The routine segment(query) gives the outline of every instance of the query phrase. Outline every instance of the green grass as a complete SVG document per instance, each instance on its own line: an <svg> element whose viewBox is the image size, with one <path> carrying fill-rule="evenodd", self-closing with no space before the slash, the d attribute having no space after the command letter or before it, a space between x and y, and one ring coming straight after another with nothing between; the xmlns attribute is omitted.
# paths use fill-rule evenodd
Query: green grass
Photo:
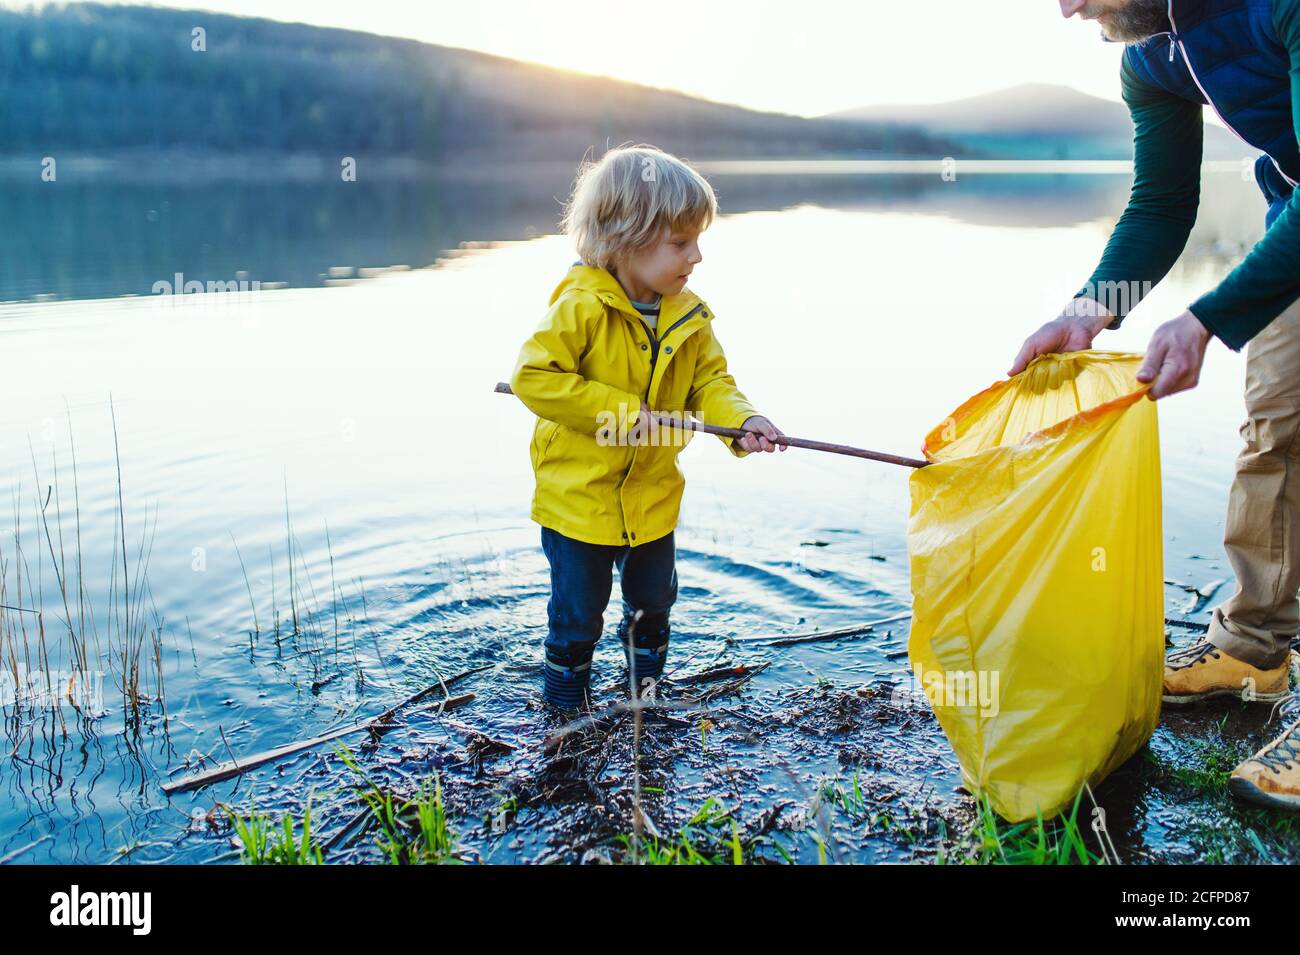
<svg viewBox="0 0 1300 955"><path fill-rule="evenodd" d="M311 803L309 798L304 813L301 839L296 836L297 825L288 813L283 816L278 827L267 814L258 812L250 805L250 815L245 819L223 806L241 842L241 863L252 865L297 865L322 864L322 851L311 839Z"/></svg>
<svg viewBox="0 0 1300 955"><path fill-rule="evenodd" d="M414 798L406 801L375 783L360 767L344 743L335 750L346 765L362 778L364 784L357 793L371 811L370 824L378 829L374 844L388 863L397 865L416 864L461 864L459 839L451 825L444 802L439 777L424 780Z"/></svg>
<svg viewBox="0 0 1300 955"><path fill-rule="evenodd" d="M1215 722L1218 732L1210 731L1206 738L1182 738L1170 752L1160 754L1148 750L1145 757L1151 773L1149 785L1177 806L1185 821L1182 833L1195 853L1198 864L1295 863L1300 832L1300 814L1283 812L1252 805L1233 796L1227 786L1233 768L1255 753L1259 740L1224 740L1221 735L1233 713L1229 712ZM1275 727L1269 726L1266 735L1273 737Z"/></svg>
<svg viewBox="0 0 1300 955"><path fill-rule="evenodd" d="M1226 745L1220 740L1191 740L1188 745L1186 760L1177 765L1163 767L1171 777L1197 795L1208 795L1226 792L1229 777L1236 766L1253 754L1254 750L1248 743L1240 742L1233 746Z"/></svg>
<svg viewBox="0 0 1300 955"><path fill-rule="evenodd" d="M1068 815L1044 821L1040 810L1034 820L1013 824L1007 823L993 811L986 793L977 798L977 819L952 850L942 849L936 863L1035 865L1097 864L1105 861L1088 848L1077 820L1083 788L1081 788Z"/></svg>
<svg viewBox="0 0 1300 955"><path fill-rule="evenodd" d="M821 781L819 790L820 796L854 822L862 823L867 835L886 834L896 837L910 846L919 845L930 839L946 840L948 832L947 823L941 816L896 809L888 805L873 811L861 783L861 767L856 767L847 787L836 778L826 778ZM819 852L825 853L825 846L819 843ZM931 832L932 824L937 831Z"/></svg>
<svg viewBox="0 0 1300 955"><path fill-rule="evenodd" d="M850 790L846 791L836 779L823 779L822 784L822 792L827 801L838 807L849 816L854 819L860 819L868 815L866 799L860 784L860 767L855 767Z"/></svg>
<svg viewBox="0 0 1300 955"><path fill-rule="evenodd" d="M1198 853L1197 862L1227 864L1294 864L1297 860L1296 849L1300 826L1300 814L1283 812L1247 804L1223 791L1211 794L1207 804L1197 808L1196 816L1200 817L1188 822L1188 838Z"/></svg>
<svg viewBox="0 0 1300 955"><path fill-rule="evenodd" d="M643 837L639 839L627 834L616 837L615 842L623 847L625 855L622 861L648 865L743 865L753 860L751 846L749 852L740 837L739 827L731 814L715 797L709 797L695 814L670 838ZM789 860L788 854L775 842L771 841L779 853Z"/></svg>
<svg viewBox="0 0 1300 955"><path fill-rule="evenodd" d="M459 863L457 838L449 823L443 802L440 781L435 774L431 788L429 779L425 779L414 803L418 824L415 845L420 863Z"/></svg>

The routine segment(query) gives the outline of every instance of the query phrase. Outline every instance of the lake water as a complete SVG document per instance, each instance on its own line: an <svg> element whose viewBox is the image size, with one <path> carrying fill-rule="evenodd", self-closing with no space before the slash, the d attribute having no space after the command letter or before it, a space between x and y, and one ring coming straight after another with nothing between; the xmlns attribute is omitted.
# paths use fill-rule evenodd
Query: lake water
<svg viewBox="0 0 1300 955"><path fill-rule="evenodd" d="M445 676L488 663L497 668L464 684L480 698L456 716L461 729L418 716L373 756L408 780L437 765L453 775L467 727L527 749L539 734L535 698L549 580L536 526L529 521L531 415L514 399L493 393L574 257L566 239L552 234L564 179L492 179L471 182L323 185L310 182L0 184L8 226L0 240L0 345L7 360L0 457L9 499L0 527L6 605L42 610L51 666L68 652L67 625L101 640L104 711L91 722L5 707L10 755L0 766L0 858L49 834L17 862L130 861L199 861L229 850L228 836L195 821L219 802L299 811L310 786L325 817L341 766L327 749L169 800L158 787L193 761L249 754L358 720ZM966 397L1002 376L1024 336L1053 315L1088 276L1128 195L1126 174L872 175L751 175L714 176L724 214L704 236L693 288L716 310L715 328L741 389L787 433L917 456L922 435ZM905 677L905 622L888 637L766 650L756 639L855 625L908 611L906 471L797 450L735 461L715 439L699 438L682 455L688 482L678 537L680 590L671 665L770 661L747 693L774 699L824 680L847 685ZM1200 389L1160 403L1167 580L1197 586L1231 576L1221 552L1223 512L1240 436L1244 358L1212 342ZM1141 351L1151 330L1216 282L1262 234L1264 201L1237 173L1207 173L1201 219L1183 261L1119 332L1105 333L1097 347ZM1231 804L1207 801L1192 825L1171 789L1148 779L1101 795L1123 848L1135 857L1206 858ZM932 720L878 754L877 776L952 803L960 776ZM830 748L755 756L737 799L749 807L780 796L804 803L821 777L846 772ZM1238 706L1165 718L1147 760L1176 768L1189 759L1182 739L1215 731L1247 754L1272 736L1261 715ZM144 634L141 687L152 696L161 670L166 700L146 702L139 732L123 732L124 703L107 653L127 633ZM542 807L505 835L465 832L479 858L519 862L551 853ZM0 644L6 667L38 644L37 616L9 608ZM152 295L177 274L199 282L246 279L284 287L207 295ZM869 861L907 853L844 824L835 858ZM679 795L657 821L663 829L714 777L684 756ZM508 758L480 770L462 805L514 771ZM608 635L599 652L597 682L617 678L615 643ZM82 574L94 627L75 596L78 521ZM1260 829L1269 852L1295 855L1297 845ZM789 836L801 861L816 861L812 840ZM122 605L123 528L132 599ZM1168 610L1176 615L1189 597L1171 583ZM285 512L293 534L292 603ZM74 596L65 612L60 579Z"/></svg>

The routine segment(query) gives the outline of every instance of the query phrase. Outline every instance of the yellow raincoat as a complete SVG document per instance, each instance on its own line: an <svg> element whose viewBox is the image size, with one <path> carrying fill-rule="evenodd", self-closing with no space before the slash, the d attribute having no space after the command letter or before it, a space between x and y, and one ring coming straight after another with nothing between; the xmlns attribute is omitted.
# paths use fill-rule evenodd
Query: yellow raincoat
<svg viewBox="0 0 1300 955"><path fill-rule="evenodd" d="M637 445L618 439L632 428L642 404L654 411L681 414L688 411L707 423L735 428L758 413L736 386L711 327L714 311L688 289L662 298L657 339L610 271L575 264L551 296L550 308L532 336L523 344L510 382L513 392L538 416L529 450L537 482L530 516L540 524L572 538L593 544L638 546L665 536L676 527L685 480L676 457L691 434L675 429L659 429L654 443ZM723 441L737 458L748 454L726 437Z"/></svg>

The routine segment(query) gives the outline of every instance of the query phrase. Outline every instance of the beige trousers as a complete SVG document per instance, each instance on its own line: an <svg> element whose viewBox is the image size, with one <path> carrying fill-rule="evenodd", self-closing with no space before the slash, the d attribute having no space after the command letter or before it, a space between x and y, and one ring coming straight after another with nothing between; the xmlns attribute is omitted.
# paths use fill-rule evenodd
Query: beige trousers
<svg viewBox="0 0 1300 955"><path fill-rule="evenodd" d="M1231 488L1225 525L1224 547L1238 583L1234 595L1214 610L1209 630L1209 641L1230 656L1268 670L1287 661L1290 642L1300 628L1300 605L1296 600L1300 582L1300 301L1296 302L1248 343L1245 392L1247 419L1240 429L1245 445L1237 460L1235 478Z"/></svg>

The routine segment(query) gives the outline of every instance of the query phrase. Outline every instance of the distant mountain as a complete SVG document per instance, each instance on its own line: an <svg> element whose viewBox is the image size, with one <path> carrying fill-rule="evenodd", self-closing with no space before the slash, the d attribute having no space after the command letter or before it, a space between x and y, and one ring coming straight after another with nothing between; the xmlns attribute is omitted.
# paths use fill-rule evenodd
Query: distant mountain
<svg viewBox="0 0 1300 955"><path fill-rule="evenodd" d="M465 164L505 159L518 163L557 160L575 163L589 148L645 140L693 159L748 157L813 158L930 157L949 155L957 146L904 123L822 120L753 111L658 89L565 71L470 51L365 33L195 11L88 3L0 10L0 153L15 156L162 150L230 155L301 153L336 159L344 155ZM192 30L202 27L202 44L192 43Z"/></svg>
<svg viewBox="0 0 1300 955"><path fill-rule="evenodd" d="M829 118L857 121L913 123L937 136L956 139L970 149L998 158L1035 159L1131 159L1133 127L1124 103L1094 97L1065 86L1041 84L1026 84L979 96L933 105L886 105L866 107L831 114ZM1206 124L1206 159L1234 159L1257 153L1221 126Z"/></svg>

